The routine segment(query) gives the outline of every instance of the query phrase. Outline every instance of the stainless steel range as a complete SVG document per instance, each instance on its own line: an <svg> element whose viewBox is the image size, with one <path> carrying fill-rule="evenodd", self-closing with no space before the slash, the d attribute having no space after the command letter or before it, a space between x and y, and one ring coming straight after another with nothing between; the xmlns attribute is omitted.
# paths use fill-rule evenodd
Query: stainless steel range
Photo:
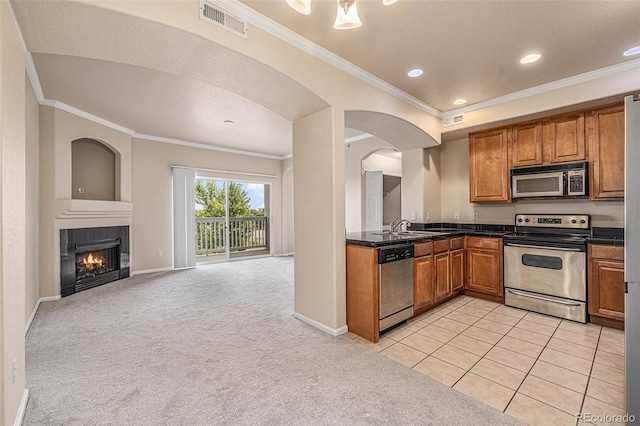
<svg viewBox="0 0 640 426"><path fill-rule="evenodd" d="M590 215L559 215L517 214L515 218L515 233L504 236L504 271L505 305L512 306L584 323L587 323L586 250L586 241L590 234Z"/></svg>

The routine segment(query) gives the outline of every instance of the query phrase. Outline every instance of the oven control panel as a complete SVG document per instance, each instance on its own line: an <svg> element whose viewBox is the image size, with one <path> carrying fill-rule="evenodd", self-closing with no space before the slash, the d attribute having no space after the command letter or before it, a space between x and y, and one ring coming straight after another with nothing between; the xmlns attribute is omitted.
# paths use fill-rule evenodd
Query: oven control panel
<svg viewBox="0 0 640 426"><path fill-rule="evenodd" d="M590 215L556 214L543 215L539 214L517 214L515 217L515 227L521 227L556 228L590 229Z"/></svg>

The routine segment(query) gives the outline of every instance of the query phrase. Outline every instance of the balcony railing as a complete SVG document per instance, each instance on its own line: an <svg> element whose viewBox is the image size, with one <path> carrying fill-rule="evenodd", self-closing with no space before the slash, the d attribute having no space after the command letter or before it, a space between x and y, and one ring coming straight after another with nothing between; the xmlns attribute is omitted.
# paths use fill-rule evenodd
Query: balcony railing
<svg viewBox="0 0 640 426"><path fill-rule="evenodd" d="M269 249L269 226L267 217L229 217L229 251L233 252L256 249ZM205 255L221 253L225 253L225 235L226 231L225 226L226 221L225 218L207 218L195 218L196 226L196 255Z"/></svg>

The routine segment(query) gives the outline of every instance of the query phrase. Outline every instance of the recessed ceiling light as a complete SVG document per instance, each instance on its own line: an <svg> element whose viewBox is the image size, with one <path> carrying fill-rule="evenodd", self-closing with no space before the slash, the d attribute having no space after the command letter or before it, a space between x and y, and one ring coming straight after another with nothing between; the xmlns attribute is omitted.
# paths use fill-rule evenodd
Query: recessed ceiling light
<svg viewBox="0 0 640 426"><path fill-rule="evenodd" d="M632 56L640 53L640 46L636 46L627 50L623 53L623 56Z"/></svg>
<svg viewBox="0 0 640 426"><path fill-rule="evenodd" d="M224 120L224 123L227 124L233 124L235 123L231 120Z"/></svg>
<svg viewBox="0 0 640 426"><path fill-rule="evenodd" d="M414 69L408 72L408 74L409 77L418 77L422 75L423 74L423 70L419 69Z"/></svg>
<svg viewBox="0 0 640 426"><path fill-rule="evenodd" d="M536 61L540 59L542 55L535 53L534 54L530 54L524 57L520 60L520 63L525 64L531 63Z"/></svg>
<svg viewBox="0 0 640 426"><path fill-rule="evenodd" d="M468 101L465 99L458 99L453 102L454 105L462 105L466 103Z"/></svg>

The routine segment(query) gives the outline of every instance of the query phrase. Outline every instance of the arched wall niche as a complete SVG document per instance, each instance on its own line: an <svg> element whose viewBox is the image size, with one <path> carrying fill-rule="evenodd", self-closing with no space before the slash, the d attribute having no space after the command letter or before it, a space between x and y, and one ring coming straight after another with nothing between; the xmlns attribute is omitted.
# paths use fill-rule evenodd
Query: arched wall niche
<svg viewBox="0 0 640 426"><path fill-rule="evenodd" d="M105 142L91 138L82 138L71 141L72 183L71 193L73 199L115 201L119 201L120 156L117 150Z"/></svg>

